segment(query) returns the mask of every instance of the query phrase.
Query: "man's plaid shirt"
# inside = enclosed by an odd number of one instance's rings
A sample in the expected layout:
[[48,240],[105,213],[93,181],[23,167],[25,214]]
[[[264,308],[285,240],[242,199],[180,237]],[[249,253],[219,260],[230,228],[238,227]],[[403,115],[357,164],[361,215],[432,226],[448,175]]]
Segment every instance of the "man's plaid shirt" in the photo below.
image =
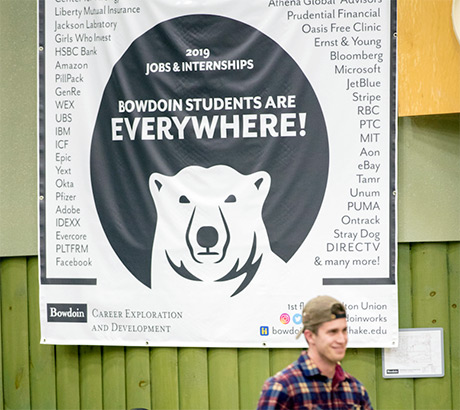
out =
[[321,374],[319,370],[304,350],[298,360],[265,382],[258,406],[258,410],[298,410],[302,409],[317,410],[373,410],[367,392],[363,385],[355,378],[343,370],[341,366],[337,365],[333,381]]

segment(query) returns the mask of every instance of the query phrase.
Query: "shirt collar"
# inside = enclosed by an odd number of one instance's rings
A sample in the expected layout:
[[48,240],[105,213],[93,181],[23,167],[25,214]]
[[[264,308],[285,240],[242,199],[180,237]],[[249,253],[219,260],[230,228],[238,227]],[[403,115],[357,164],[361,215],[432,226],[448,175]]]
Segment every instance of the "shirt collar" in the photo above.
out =
[[321,374],[320,370],[310,358],[306,350],[304,350],[301,355],[299,359],[299,361],[300,367],[305,376],[305,377],[309,377]]
[[[310,377],[318,375],[325,376],[321,374],[320,370],[310,358],[307,351],[303,350],[301,356],[299,360],[300,367],[305,377]],[[335,373],[333,380],[333,385],[339,384],[341,382],[351,377],[350,374],[344,371],[340,364],[337,363]]]
[[346,374],[340,364],[337,364],[336,367],[334,377],[333,375],[332,386],[333,388],[339,384],[346,379]]

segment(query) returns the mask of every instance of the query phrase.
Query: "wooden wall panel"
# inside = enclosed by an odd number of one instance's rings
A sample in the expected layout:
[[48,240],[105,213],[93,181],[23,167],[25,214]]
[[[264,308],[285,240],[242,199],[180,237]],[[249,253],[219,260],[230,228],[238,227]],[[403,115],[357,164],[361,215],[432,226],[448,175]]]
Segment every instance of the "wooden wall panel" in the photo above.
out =
[[126,384],[127,408],[151,408],[151,402],[150,387],[151,389],[150,376],[149,353],[148,348],[142,347],[131,347],[126,349]]
[[179,394],[178,371],[178,359],[177,348],[173,347],[151,348],[150,361],[151,370],[152,392],[152,409],[174,410],[179,408]]
[[12,258],[1,260],[0,284],[2,292],[1,298],[2,312],[2,356],[3,378],[4,403],[5,409],[30,409],[30,397],[29,388],[30,384],[29,365],[29,351],[27,281],[27,258]]
[[[381,350],[376,355],[376,359],[378,363],[378,368],[376,376],[377,380],[377,392],[376,401],[379,405],[379,410],[415,410],[414,393],[414,379],[384,379],[382,376]],[[400,244],[398,248],[398,294],[399,316],[399,328],[411,328],[413,323],[412,314],[412,288],[411,265],[410,261],[411,253],[409,244]]]
[[79,355],[78,346],[56,346],[56,371],[54,376],[56,380],[57,400],[57,409],[80,410],[80,385],[79,362]]
[[209,408],[208,387],[207,353],[207,349],[203,348],[180,348],[178,352],[179,376],[179,399],[180,409],[189,410]]
[[[4,372],[3,369],[3,354],[2,343],[0,343],[0,410],[4,410],[4,406],[3,405],[4,401],[3,388],[4,384],[3,377]],[[2,305],[0,302],[0,340],[3,340],[2,333],[2,327],[3,329],[2,320]],[[3,263],[0,257],[0,299],[1,297],[1,289],[2,289],[1,285],[2,265]]]
[[303,349],[272,349],[270,352],[270,374],[272,375],[276,373],[284,368],[289,364],[296,360],[299,356],[302,350]]
[[352,374],[360,380],[365,385],[371,399],[372,403],[376,403],[376,374],[377,370],[376,368],[375,353],[376,349],[360,349],[352,348],[347,350],[347,354],[343,362],[344,369]]
[[209,405],[212,410],[239,410],[238,363],[238,349],[221,349],[209,349],[208,354],[209,384]]
[[81,406],[81,410],[98,410],[103,408],[102,381],[102,369],[101,346],[81,346],[79,351],[80,361],[80,386]]
[[460,386],[460,300],[460,243],[453,243],[448,246],[447,262],[448,266],[449,310],[450,318],[450,336],[451,358],[450,362],[451,368],[451,375],[452,409],[460,409],[460,389],[457,387]]
[[30,390],[31,408],[35,410],[52,410],[56,409],[56,381],[54,377],[45,377],[42,375],[48,375],[55,374],[55,348],[51,345],[40,345],[40,336],[39,301],[39,285],[37,276],[38,268],[38,258],[29,258],[27,266],[28,306],[29,324],[29,344],[30,366]]
[[103,409],[126,410],[126,391],[125,354],[125,347],[104,346],[102,352],[103,352],[102,363],[103,393]]
[[449,316],[449,297],[447,263],[447,244],[441,243],[437,244],[414,244],[411,249],[411,258],[412,276],[414,327],[443,327],[444,333],[445,378],[426,378],[416,379],[414,383],[415,399],[415,407],[428,410],[451,409],[452,402],[450,368],[450,339]]
[[[0,292],[1,300],[0,331],[1,342],[0,347],[0,409],[67,409],[123,410],[138,407],[154,410],[182,410],[255,409],[264,380],[298,358],[301,349],[232,349],[69,346],[39,346],[38,311],[38,269],[36,257],[28,258],[0,258]],[[440,243],[400,244],[398,250],[398,270],[400,327],[444,327],[446,376],[442,378],[410,379],[382,379],[381,349],[350,349],[342,365],[366,385],[375,408],[381,410],[456,409],[460,408],[460,282],[460,242]]]
[[452,23],[452,0],[398,0],[398,108],[399,116],[407,116],[452,113],[460,113],[460,45],[455,36]]
[[270,370],[270,363],[269,350],[259,349],[239,349],[239,372],[240,410],[247,410],[256,408],[256,407],[264,381],[271,375]]

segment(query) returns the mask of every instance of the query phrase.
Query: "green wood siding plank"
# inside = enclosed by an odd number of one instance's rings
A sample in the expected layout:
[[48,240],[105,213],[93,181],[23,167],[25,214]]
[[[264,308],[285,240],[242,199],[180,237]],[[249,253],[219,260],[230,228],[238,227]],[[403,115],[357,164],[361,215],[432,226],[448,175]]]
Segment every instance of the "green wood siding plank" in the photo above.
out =
[[1,299],[2,309],[2,346],[3,374],[4,405],[6,409],[30,409],[29,345],[28,322],[27,275],[27,258],[8,258],[0,261],[1,283],[2,295]]
[[414,327],[442,327],[444,331],[444,351],[446,376],[442,378],[424,378],[415,380],[415,400],[416,408],[428,410],[451,409],[452,403],[450,368],[450,343],[448,299],[449,295],[447,269],[447,249],[446,244],[422,244],[413,245],[411,251]]
[[[415,405],[414,400],[414,379],[384,379],[382,376],[382,366],[381,349],[376,350],[376,360],[377,366],[376,370],[377,386],[377,401],[379,410],[413,410]],[[410,244],[400,244],[398,247],[398,294],[399,316],[399,328],[412,328],[412,302],[410,254]]]
[[[3,354],[2,345],[1,341],[3,340],[2,333],[2,327],[3,329],[2,320],[2,303],[0,303],[0,410],[4,410],[4,406],[3,405],[4,401],[4,397],[3,393],[5,386],[4,388],[3,375]],[[1,281],[3,262],[2,264],[2,260],[0,257],[0,302],[2,298],[2,290]]]
[[208,374],[207,363],[207,350],[204,348],[180,348],[178,351],[179,375],[179,401],[181,410],[195,410],[197,409],[204,410],[209,408]]
[[57,398],[57,409],[76,410],[80,410],[80,404],[79,371],[79,357],[78,346],[56,346],[56,376]]
[[375,349],[363,349],[349,348],[342,363],[344,370],[350,373],[364,384],[369,394],[372,403],[376,403],[376,374]]
[[126,349],[126,371],[127,399],[128,409],[135,408],[145,408],[150,409],[151,407],[150,396],[151,398],[150,387],[151,389],[150,376],[149,349],[144,347],[130,347]]
[[[270,375],[273,375],[283,369],[288,365],[295,361],[300,356],[302,349],[283,349],[270,349]],[[307,344],[305,341],[305,347]]]
[[208,354],[209,382],[209,399],[210,409],[215,410],[235,410],[239,409],[238,365],[238,353],[237,349],[227,348],[229,349],[209,349]]
[[412,294],[411,256],[411,250],[409,244],[402,244],[398,246],[398,295],[399,317],[399,328],[411,328],[413,324]]
[[239,349],[238,353],[239,375],[240,407],[241,410],[252,409],[256,408],[260,395],[264,381],[270,376],[270,366],[269,349]]
[[39,290],[38,257],[30,257],[27,265],[28,273],[28,292],[29,304],[28,303],[29,324],[30,373],[31,408],[35,410],[51,410],[56,409],[56,384],[54,375],[55,373],[55,349],[54,345],[40,345],[40,329],[39,306]]
[[452,379],[451,383],[452,399],[452,409],[460,409],[460,330],[460,242],[449,244],[448,249],[449,286],[450,333],[451,349],[451,375]]
[[100,346],[81,346],[79,351],[80,361],[80,386],[81,406],[81,410],[101,410],[103,407],[102,380],[102,373],[101,350]]
[[125,347],[104,346],[103,348],[102,365],[103,391],[103,408],[106,410],[124,410],[127,408],[126,403],[126,388],[125,365]]
[[150,352],[151,375],[152,389],[152,410],[175,410],[179,409],[178,358],[177,348],[173,347],[159,347],[157,348],[152,348]]

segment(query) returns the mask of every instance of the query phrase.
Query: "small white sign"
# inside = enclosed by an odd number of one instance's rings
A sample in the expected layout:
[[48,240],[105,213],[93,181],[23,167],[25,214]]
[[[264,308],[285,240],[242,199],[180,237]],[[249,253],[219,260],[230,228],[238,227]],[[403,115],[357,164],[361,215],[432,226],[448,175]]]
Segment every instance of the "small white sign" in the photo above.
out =
[[411,328],[411,329],[399,329],[399,346],[396,348],[384,348],[382,354],[382,369],[384,378],[410,378],[433,377],[444,377],[444,371],[443,328]]

